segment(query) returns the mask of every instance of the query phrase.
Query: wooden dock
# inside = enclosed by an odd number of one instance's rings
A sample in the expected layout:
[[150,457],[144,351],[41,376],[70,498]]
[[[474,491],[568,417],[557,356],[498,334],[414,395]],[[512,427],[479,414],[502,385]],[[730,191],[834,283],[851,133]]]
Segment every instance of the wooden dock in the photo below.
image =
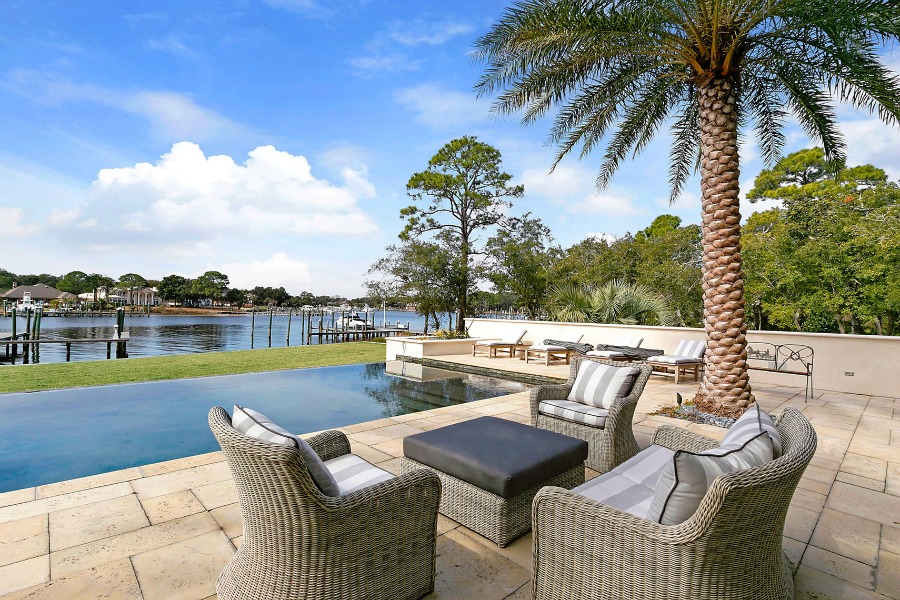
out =
[[350,328],[346,329],[334,327],[322,327],[307,332],[306,339],[306,343],[308,346],[313,338],[318,339],[319,343],[328,342],[342,342],[351,341],[368,340],[380,337],[389,337],[401,335],[416,335],[407,328],[388,328],[380,327],[361,329],[363,328],[355,329]]
[[107,347],[107,359],[113,358],[112,349],[114,343],[116,347],[115,358],[127,358],[127,343],[129,339],[127,332],[122,337],[106,338],[47,339],[12,339],[8,337],[0,339],[0,342],[5,343],[5,359],[14,365],[18,357],[18,346],[22,346],[22,364],[29,364],[29,350],[32,350],[32,354],[39,353],[41,344],[66,344],[66,362],[70,362],[72,344],[88,344],[105,343]]

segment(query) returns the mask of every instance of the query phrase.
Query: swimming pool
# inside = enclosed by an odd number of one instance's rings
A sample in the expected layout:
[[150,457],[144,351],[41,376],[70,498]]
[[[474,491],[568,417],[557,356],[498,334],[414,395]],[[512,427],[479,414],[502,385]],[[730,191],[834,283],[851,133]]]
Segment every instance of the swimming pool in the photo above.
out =
[[259,410],[292,432],[302,433],[321,430],[519,392],[529,387],[519,383],[424,367],[407,363],[368,364],[188,379],[0,395],[0,492],[23,488],[213,451],[219,448],[207,425],[207,413],[212,406],[221,405],[230,412],[235,403]]

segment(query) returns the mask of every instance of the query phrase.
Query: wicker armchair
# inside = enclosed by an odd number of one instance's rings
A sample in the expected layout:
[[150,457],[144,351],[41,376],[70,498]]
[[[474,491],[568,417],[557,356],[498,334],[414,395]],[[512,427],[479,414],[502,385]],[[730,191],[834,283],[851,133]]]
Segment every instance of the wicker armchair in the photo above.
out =
[[[229,414],[219,406],[209,412],[209,425],[226,455],[238,492],[245,537],[239,549],[218,578],[216,586],[219,600],[270,599],[417,599],[434,589],[437,514],[440,497],[440,481],[434,473],[420,470],[337,497],[324,496],[315,485],[297,449],[251,439],[232,428]],[[347,436],[337,431],[328,431],[307,440],[324,461],[351,452]]]
[[607,472],[636,454],[639,450],[632,428],[632,420],[638,400],[649,378],[651,371],[649,366],[641,366],[639,374],[629,395],[613,404],[610,408],[604,427],[600,428],[571,421],[539,412],[538,407],[542,400],[565,400],[572,389],[580,364],[587,360],[613,366],[635,366],[602,359],[583,357],[576,357],[571,364],[568,381],[564,384],[537,386],[531,390],[530,399],[531,421],[532,426],[556,432],[587,441],[589,445],[588,457],[585,463],[588,467],[601,473]]
[[[816,433],[806,418],[793,408],[786,409],[777,426],[783,445],[783,456],[765,465],[717,477],[693,516],[677,526],[666,526],[631,515],[561,488],[545,487],[537,494],[533,506],[533,588],[535,600],[649,598],[661,600],[700,599],[788,600],[794,598],[790,565],[782,550],[782,538],[787,509],[800,478],[816,449]],[[653,442],[671,448],[698,451],[718,445],[715,441],[679,428],[661,427]]]

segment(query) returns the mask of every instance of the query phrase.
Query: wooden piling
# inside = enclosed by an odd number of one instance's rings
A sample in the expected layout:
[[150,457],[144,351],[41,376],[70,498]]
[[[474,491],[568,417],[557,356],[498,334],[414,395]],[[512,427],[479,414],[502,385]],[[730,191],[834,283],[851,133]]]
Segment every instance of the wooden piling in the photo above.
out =
[[286,346],[290,347],[290,336],[291,324],[292,312],[292,308],[289,308],[288,315],[287,329],[286,338]]

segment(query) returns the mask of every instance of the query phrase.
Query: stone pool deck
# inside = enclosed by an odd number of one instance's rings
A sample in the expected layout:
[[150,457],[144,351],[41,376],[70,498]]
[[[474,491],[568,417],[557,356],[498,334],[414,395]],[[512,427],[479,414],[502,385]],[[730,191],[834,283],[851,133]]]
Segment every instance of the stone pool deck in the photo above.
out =
[[[217,574],[241,542],[242,529],[235,490],[224,458],[218,452],[0,494],[0,599],[113,598],[188,600],[214,598]],[[819,439],[818,450],[794,497],[785,528],[785,550],[795,566],[796,597],[809,600],[900,598],[900,403],[899,399],[824,392],[805,402],[802,388],[758,385],[753,389],[762,407],[778,414],[786,405],[800,408],[815,426]],[[436,590],[429,599],[530,599],[531,534],[502,549],[461,525],[440,516]],[[525,423],[529,421],[527,392],[467,404],[344,427],[355,453],[392,472],[398,472],[404,436],[489,414]],[[639,442],[645,446],[659,424],[674,424],[721,438],[723,430],[647,414],[673,400],[676,390],[689,399],[697,385],[652,377],[641,399],[634,421]],[[519,360],[468,357],[441,357],[469,364],[566,377],[568,366],[525,365]]]

